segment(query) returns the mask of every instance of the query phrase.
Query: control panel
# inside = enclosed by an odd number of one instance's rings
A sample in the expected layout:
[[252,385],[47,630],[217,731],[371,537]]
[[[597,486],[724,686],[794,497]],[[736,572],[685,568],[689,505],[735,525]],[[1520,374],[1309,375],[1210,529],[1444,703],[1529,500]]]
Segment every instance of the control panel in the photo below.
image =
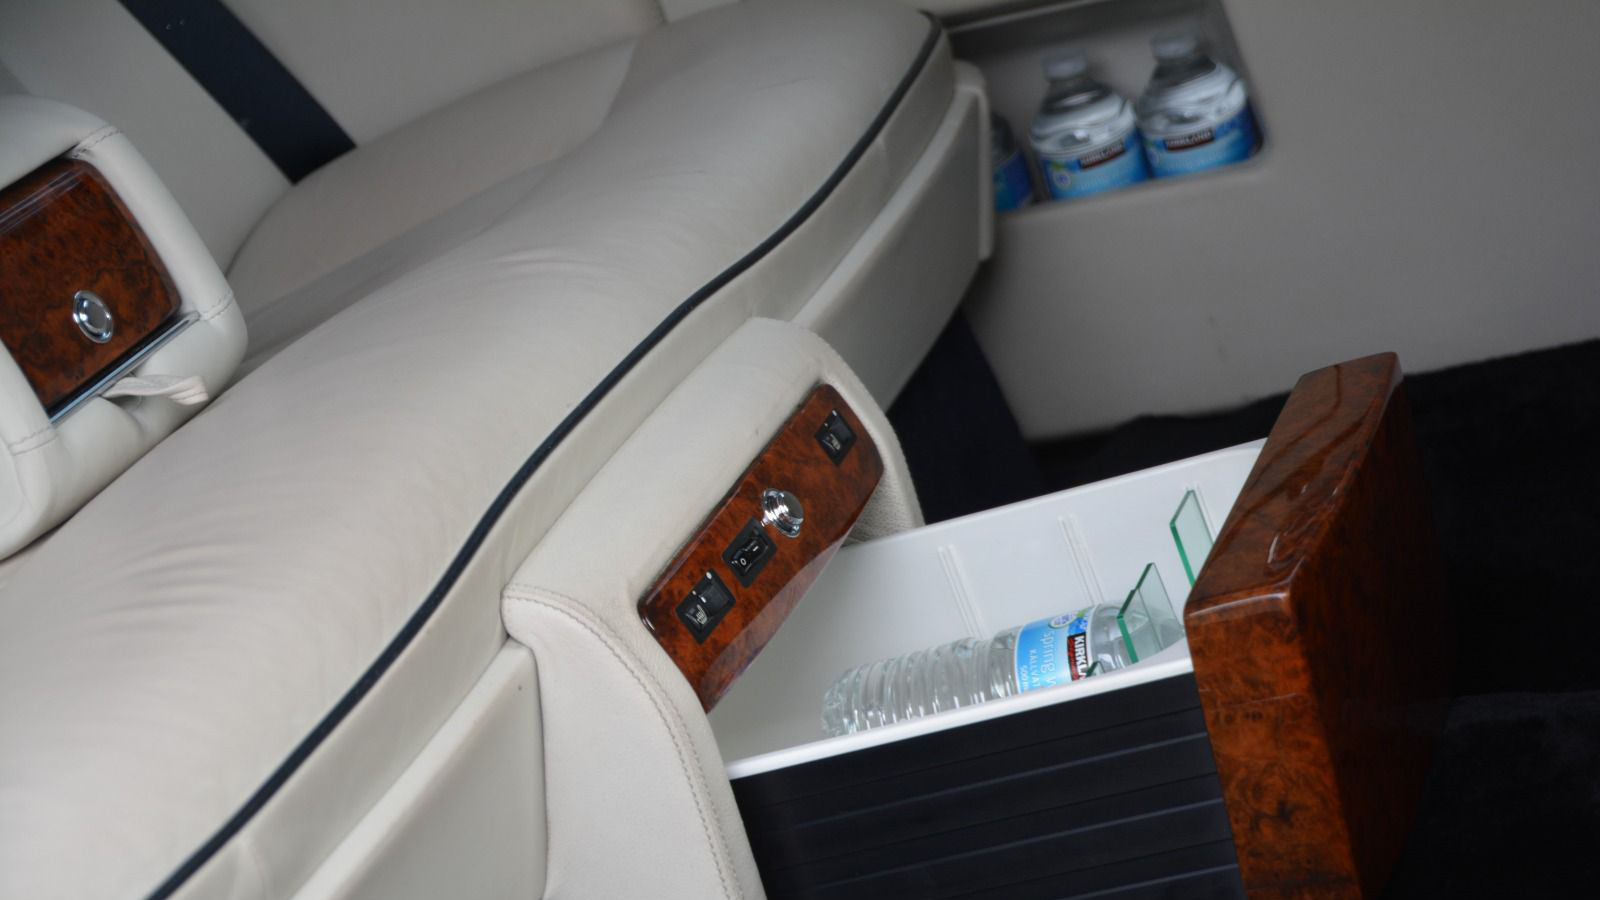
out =
[[710,709],[772,636],[842,542],[882,477],[883,461],[858,418],[832,387],[820,384],[774,436],[639,603],[640,618],[692,684],[706,709]]

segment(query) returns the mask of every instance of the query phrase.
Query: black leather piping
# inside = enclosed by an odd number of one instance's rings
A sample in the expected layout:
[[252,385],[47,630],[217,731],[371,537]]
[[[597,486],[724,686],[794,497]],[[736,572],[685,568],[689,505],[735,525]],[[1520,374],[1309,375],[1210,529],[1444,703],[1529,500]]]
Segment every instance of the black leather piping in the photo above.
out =
[[943,30],[936,19],[924,13],[929,22],[928,34],[913,64],[865,132],[818,190],[771,235],[681,303],[617,364],[558,425],[530,455],[488,507],[434,588],[363,675],[231,818],[148,896],[147,900],[163,900],[170,897],[248,823],[363,698],[413,640],[455,584],[508,506],[553,450],[565,439],[649,351],[700,305],[771,252],[801,226],[828,199],[877,138],[931,58]]

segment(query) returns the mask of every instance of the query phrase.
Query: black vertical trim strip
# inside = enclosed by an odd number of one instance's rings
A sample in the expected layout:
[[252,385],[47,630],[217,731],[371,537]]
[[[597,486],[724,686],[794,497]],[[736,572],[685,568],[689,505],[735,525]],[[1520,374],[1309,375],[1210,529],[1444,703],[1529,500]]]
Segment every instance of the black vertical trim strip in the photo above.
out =
[[916,59],[866,130],[827,179],[777,230],[682,302],[634,347],[582,400],[531,453],[485,511],[437,583],[372,665],[232,817],[148,896],[147,900],[167,900],[250,821],[374,686],[419,633],[459,579],[511,503],[552,452],[657,344],[704,302],[763,259],[804,224],[834,192],[875,141],[930,60],[943,32],[937,19],[924,12],[930,28]]
[[355,144],[334,119],[258,38],[218,0],[120,0],[121,4],[222,107],[291,182],[297,182],[331,160],[354,148]]

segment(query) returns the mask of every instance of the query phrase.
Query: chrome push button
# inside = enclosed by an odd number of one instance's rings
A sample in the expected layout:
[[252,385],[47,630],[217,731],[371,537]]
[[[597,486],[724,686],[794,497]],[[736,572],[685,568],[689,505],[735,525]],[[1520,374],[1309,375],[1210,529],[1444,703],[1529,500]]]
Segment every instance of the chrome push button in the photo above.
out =
[[98,345],[108,342],[113,336],[115,329],[114,317],[106,303],[97,295],[91,291],[84,290],[76,293],[73,299],[72,318],[84,336]]
[[763,517],[762,522],[773,527],[781,534],[790,538],[798,537],[804,521],[804,512],[799,500],[791,492],[769,488],[764,491],[761,498]]

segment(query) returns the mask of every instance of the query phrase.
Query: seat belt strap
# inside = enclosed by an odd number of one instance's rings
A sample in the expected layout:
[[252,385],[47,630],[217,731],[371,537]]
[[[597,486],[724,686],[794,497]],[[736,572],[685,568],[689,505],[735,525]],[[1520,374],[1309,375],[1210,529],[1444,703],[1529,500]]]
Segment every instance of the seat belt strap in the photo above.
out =
[[134,17],[237,123],[292,183],[356,146],[344,130],[280,61],[220,0],[119,0]]

